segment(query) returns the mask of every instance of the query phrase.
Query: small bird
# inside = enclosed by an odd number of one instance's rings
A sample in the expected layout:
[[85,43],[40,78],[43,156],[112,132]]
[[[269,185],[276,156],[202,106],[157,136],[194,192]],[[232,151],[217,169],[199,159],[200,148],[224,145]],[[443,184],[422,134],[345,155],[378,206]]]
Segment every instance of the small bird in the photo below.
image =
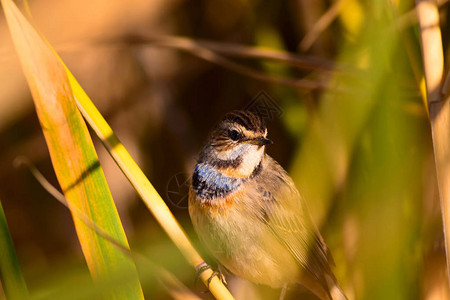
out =
[[213,129],[206,144],[201,152],[193,173],[189,194],[189,212],[194,228],[202,242],[221,265],[236,275],[255,283],[282,289],[283,296],[289,283],[299,283],[311,291],[321,299],[346,299],[330,267],[334,263],[329,250],[311,218],[304,200],[287,173],[275,160],[265,153],[265,146],[273,143],[267,137],[267,129],[261,117],[249,111],[234,111],[227,114]]

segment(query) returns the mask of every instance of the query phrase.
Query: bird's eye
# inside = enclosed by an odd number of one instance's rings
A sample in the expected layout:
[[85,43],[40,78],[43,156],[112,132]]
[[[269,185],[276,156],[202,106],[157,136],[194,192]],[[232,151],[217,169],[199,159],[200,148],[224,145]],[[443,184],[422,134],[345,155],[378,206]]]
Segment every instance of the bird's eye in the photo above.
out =
[[231,130],[230,132],[229,130],[229,135],[230,139],[234,140],[232,141],[237,141],[241,136],[239,132],[236,130]]

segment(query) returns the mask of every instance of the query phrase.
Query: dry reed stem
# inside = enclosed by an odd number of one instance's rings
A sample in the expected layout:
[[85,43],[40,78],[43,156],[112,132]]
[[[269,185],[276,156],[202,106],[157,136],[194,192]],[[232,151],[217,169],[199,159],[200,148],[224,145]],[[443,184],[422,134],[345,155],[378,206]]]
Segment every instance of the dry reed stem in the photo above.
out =
[[446,86],[445,97],[442,96],[441,89],[441,85],[443,76],[444,64],[443,50],[439,20],[439,15],[437,3],[431,0],[416,0],[416,7],[420,30],[425,77],[427,89],[428,105],[430,116],[431,127],[439,194],[440,198],[443,221],[446,248],[447,266],[448,275],[450,279],[450,174],[450,137],[449,133],[450,123],[450,90]]
[[335,63],[318,57],[310,56],[302,56],[295,54],[277,50],[246,46],[228,43],[224,43],[193,39],[184,37],[172,36],[156,36],[130,35],[128,36],[102,40],[93,40],[75,43],[58,47],[58,51],[72,51],[76,48],[83,49],[94,46],[101,46],[120,45],[126,47],[136,45],[141,46],[164,47],[186,52],[192,55],[235,72],[257,80],[284,85],[295,88],[307,90],[317,90],[330,89],[335,91],[350,92],[342,87],[329,86],[327,82],[323,80],[312,80],[305,78],[294,78],[275,76],[270,75],[232,60],[224,55],[246,58],[271,60],[287,64],[300,69],[328,72],[346,72],[349,74],[362,71],[342,64]]
[[340,7],[341,9],[342,3],[346,0],[337,0],[327,11],[314,25],[304,37],[300,43],[298,48],[303,52],[308,51],[323,31],[335,20],[339,13]]

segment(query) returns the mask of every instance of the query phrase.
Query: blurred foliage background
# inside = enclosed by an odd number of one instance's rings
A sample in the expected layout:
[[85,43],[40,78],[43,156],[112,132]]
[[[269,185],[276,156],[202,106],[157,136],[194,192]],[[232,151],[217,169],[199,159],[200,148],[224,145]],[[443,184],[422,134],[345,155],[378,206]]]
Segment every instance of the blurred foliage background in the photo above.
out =
[[[254,108],[266,111],[270,137],[275,143],[266,151],[289,171],[305,199],[336,261],[335,275],[351,299],[449,299],[442,228],[429,123],[423,97],[423,74],[417,23],[412,0],[390,0],[368,1],[348,0],[230,1],[134,0],[130,1],[36,0],[29,4],[35,24],[50,41],[149,178],[194,242],[198,244],[187,213],[187,181],[209,130],[222,115],[234,109]],[[89,273],[83,259],[69,211],[52,198],[25,169],[14,168],[13,161],[19,154],[29,157],[53,184],[57,184],[41,129],[3,17],[0,22],[0,197],[24,274],[32,296],[38,299],[91,299]],[[132,249],[172,272],[201,297],[210,298],[200,284],[194,284],[194,272],[158,225],[100,143],[94,137],[102,164]],[[195,46],[202,40],[214,41],[215,52],[229,59],[216,63],[199,58],[199,50],[180,49],[166,40],[172,36],[185,36]],[[239,299],[251,297],[278,298],[278,291],[263,287],[248,288],[248,284],[232,278],[230,288]],[[142,283],[147,300],[170,298],[153,276],[143,275]],[[249,57],[245,46],[293,53],[297,59],[272,60],[274,53],[265,52],[270,58]],[[450,7],[446,1],[440,1],[444,51],[448,52]],[[314,299],[299,287],[292,287],[288,295]]]

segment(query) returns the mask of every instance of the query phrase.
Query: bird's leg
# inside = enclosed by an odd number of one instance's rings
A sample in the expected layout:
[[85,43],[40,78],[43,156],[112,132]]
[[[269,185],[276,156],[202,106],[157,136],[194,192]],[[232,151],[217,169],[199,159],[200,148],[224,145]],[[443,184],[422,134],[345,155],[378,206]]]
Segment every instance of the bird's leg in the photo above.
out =
[[196,266],[196,269],[195,284],[197,283],[200,277],[201,273],[208,269],[212,269],[211,266],[204,262],[202,262],[202,263]]
[[209,278],[207,282],[208,282],[208,287],[214,276],[218,276],[219,279],[226,285],[227,283],[223,274],[219,265],[218,271],[214,270],[213,270],[211,266],[204,262],[203,262],[196,267],[197,274],[196,272],[195,282],[197,282],[201,274],[202,273],[208,269],[211,269],[213,272],[211,276]]
[[217,276],[218,275],[220,280],[221,280],[223,284],[227,285],[227,282],[225,277],[224,274],[222,265],[218,264],[218,272]]
[[279,298],[279,300],[284,300],[285,296],[287,291],[288,285],[289,284],[285,283],[282,288],[281,291]]

